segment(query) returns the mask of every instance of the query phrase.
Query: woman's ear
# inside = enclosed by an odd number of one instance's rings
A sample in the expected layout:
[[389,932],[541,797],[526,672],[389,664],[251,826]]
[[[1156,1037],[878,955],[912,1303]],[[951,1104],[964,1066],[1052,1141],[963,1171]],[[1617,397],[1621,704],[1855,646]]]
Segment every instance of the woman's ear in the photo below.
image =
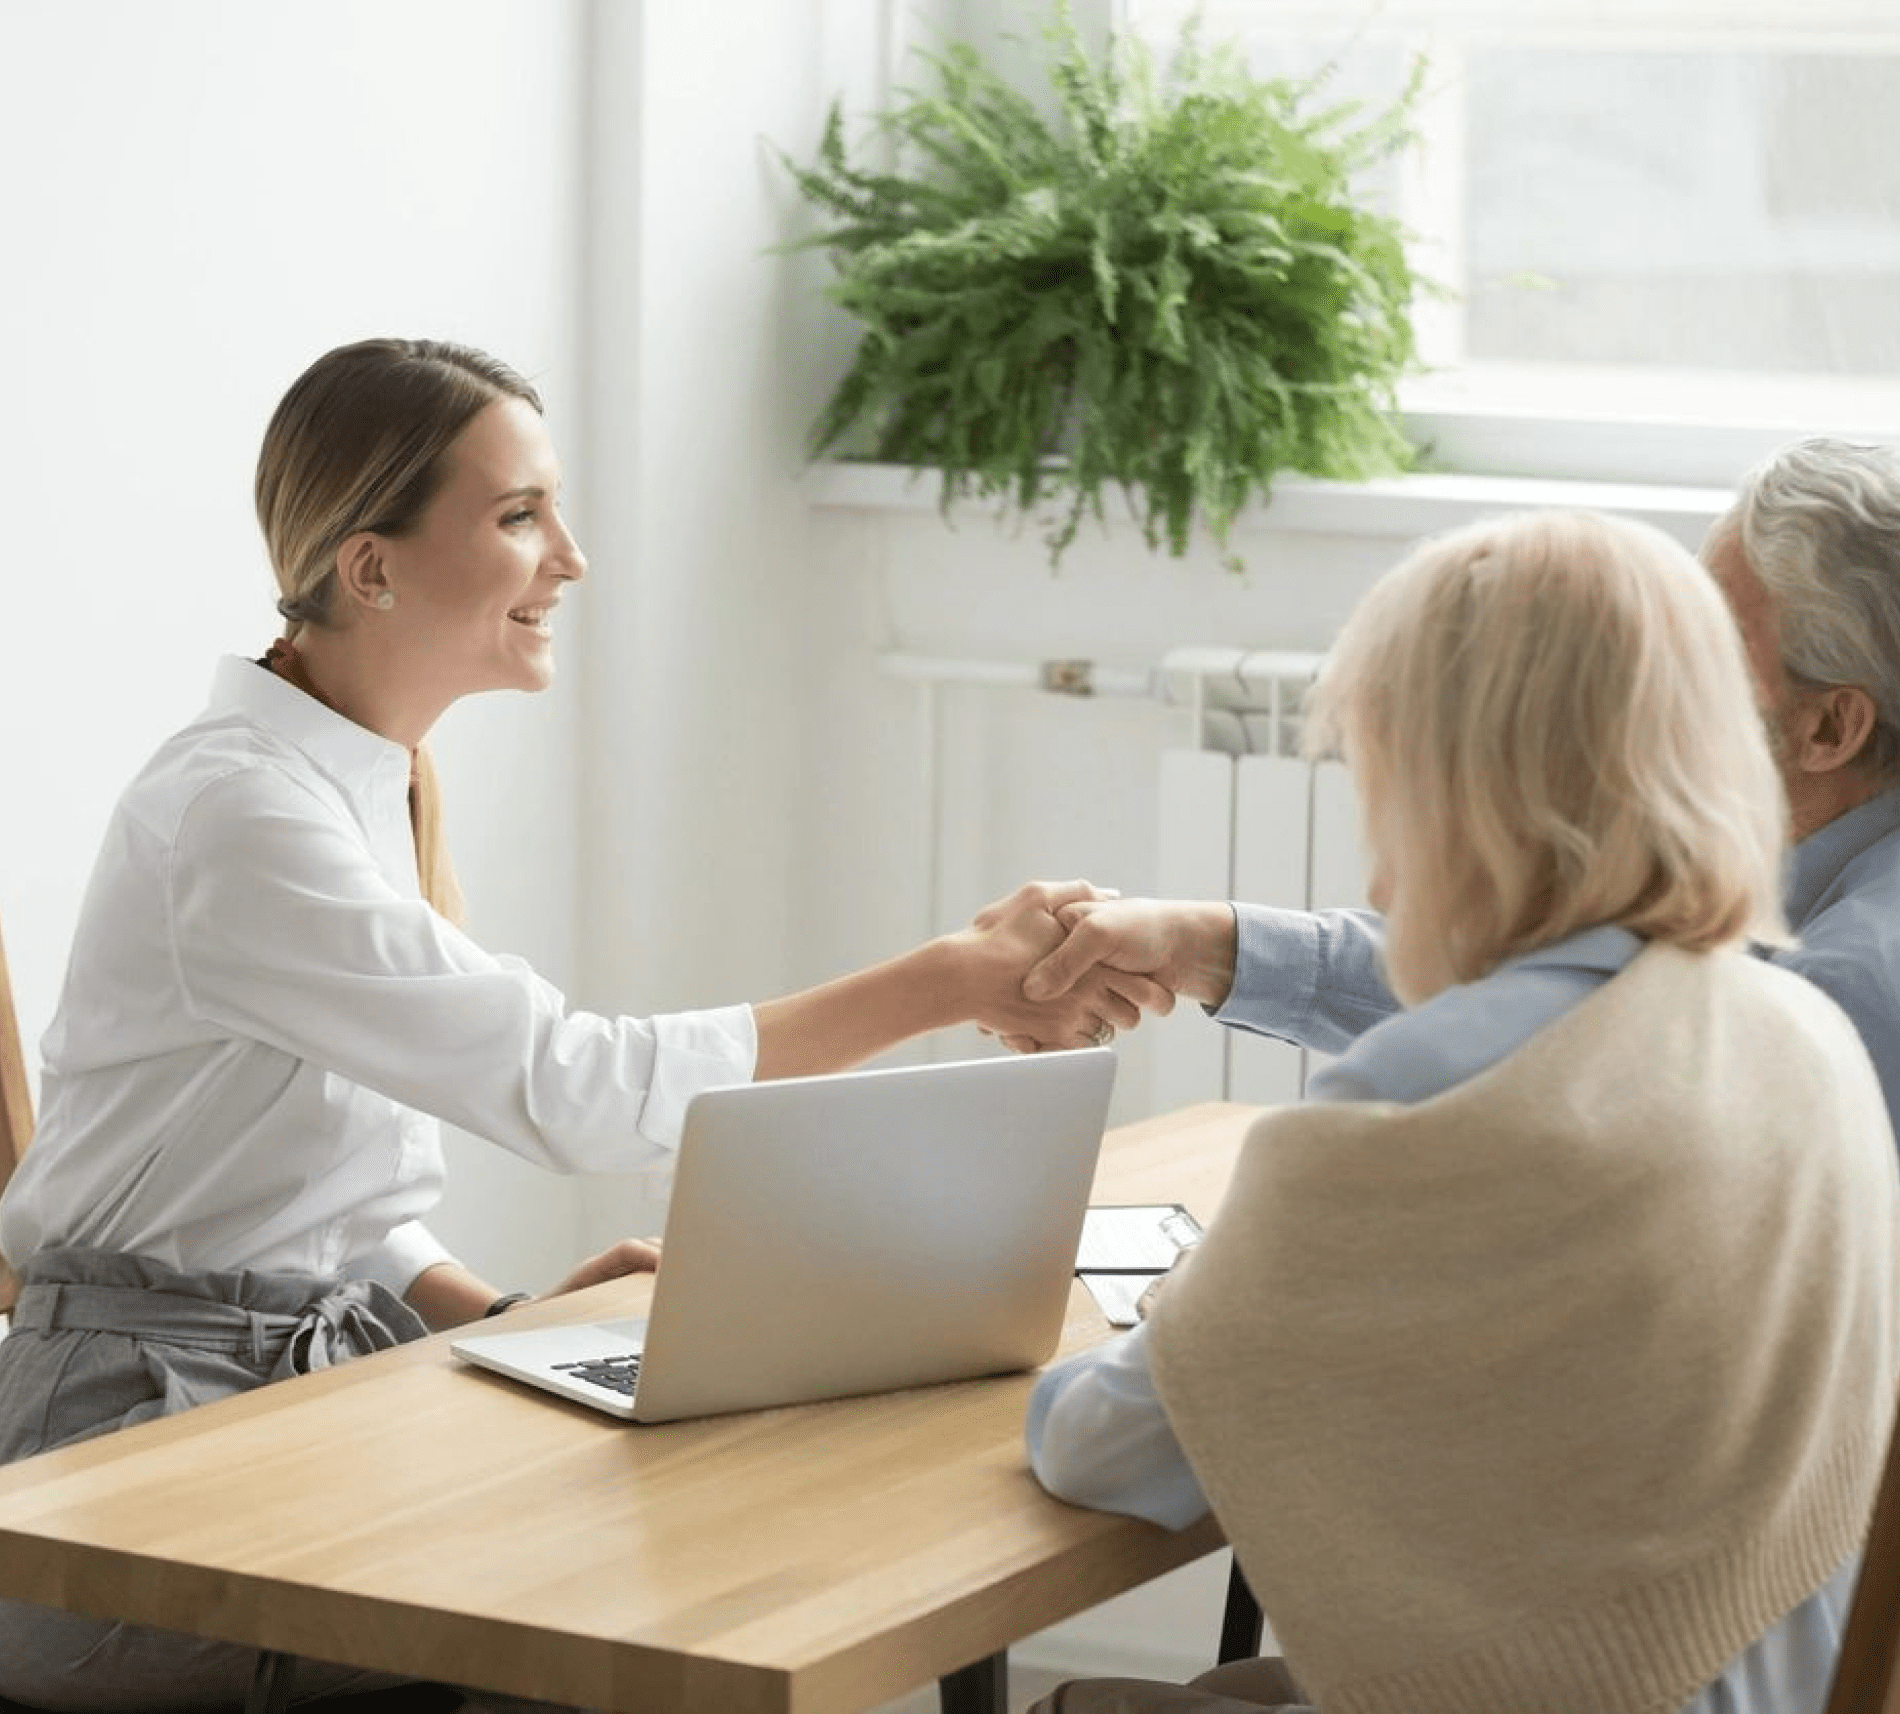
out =
[[394,597],[389,582],[382,538],[370,531],[359,531],[345,538],[336,552],[336,577],[339,590],[350,607],[386,610],[393,605]]
[[1791,725],[1790,759],[1802,772],[1820,774],[1836,772],[1861,758],[1871,743],[1877,721],[1877,711],[1872,697],[1863,688],[1853,685],[1833,685],[1799,698]]

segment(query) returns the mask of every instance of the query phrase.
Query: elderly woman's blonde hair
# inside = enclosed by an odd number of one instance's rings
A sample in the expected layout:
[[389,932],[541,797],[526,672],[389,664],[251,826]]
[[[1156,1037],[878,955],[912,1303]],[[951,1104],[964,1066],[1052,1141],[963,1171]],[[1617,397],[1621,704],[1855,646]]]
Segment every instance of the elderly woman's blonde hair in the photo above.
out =
[[1343,751],[1360,790],[1377,901],[1387,914],[1387,979],[1407,1004],[1485,974],[1504,960],[1601,923],[1698,951],[1741,939],[1787,941],[1779,899],[1787,811],[1737,632],[1713,582],[1687,551],[1655,528],[1603,514],[1566,512],[1505,516],[1427,540],[1373,588],[1348,620],[1309,697],[1307,751]]

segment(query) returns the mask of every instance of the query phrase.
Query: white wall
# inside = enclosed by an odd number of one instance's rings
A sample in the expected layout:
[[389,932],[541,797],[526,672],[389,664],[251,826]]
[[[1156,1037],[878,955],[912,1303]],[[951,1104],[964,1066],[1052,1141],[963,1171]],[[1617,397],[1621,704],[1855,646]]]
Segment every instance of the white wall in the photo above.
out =
[[[158,739],[200,707],[216,655],[261,650],[276,632],[275,595],[250,511],[250,475],[267,414],[297,371],[332,344],[380,332],[465,338],[502,354],[544,387],[558,444],[578,439],[579,6],[567,0],[168,0],[61,0],[61,5],[10,6],[0,97],[0,181],[9,220],[8,260],[0,276],[9,369],[0,453],[10,484],[7,568],[10,618],[0,637],[0,911],[29,1056],[51,1013],[84,881],[112,799]],[[540,700],[490,698],[458,710],[438,733],[452,827],[483,938],[529,954],[559,980],[571,975],[574,686]],[[528,1217],[571,1245],[570,1197],[552,1184]],[[473,1237],[502,1222],[458,1203],[444,1223]]]
[[[800,962],[795,926],[804,910],[803,829],[822,810],[830,769],[815,769],[808,735],[810,690],[829,671],[830,638],[811,649],[807,510],[799,484],[804,429],[838,335],[823,319],[816,260],[770,253],[794,230],[798,211],[775,148],[808,153],[834,94],[866,104],[885,63],[883,9],[871,0],[831,0],[795,8],[768,0],[731,0],[717,8],[599,5],[592,10],[588,341],[591,391],[589,474],[595,571],[586,597],[580,996],[601,1009],[643,1012],[766,997],[833,969],[825,958]],[[634,1186],[587,1199],[586,1241],[607,1241]]]

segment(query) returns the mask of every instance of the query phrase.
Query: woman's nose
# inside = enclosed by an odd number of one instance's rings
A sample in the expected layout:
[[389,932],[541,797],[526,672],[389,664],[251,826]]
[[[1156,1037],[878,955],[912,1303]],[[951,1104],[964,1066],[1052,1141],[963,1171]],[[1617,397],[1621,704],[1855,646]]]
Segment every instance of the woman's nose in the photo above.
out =
[[559,575],[570,580],[579,580],[587,573],[588,561],[564,519],[559,522],[560,538],[556,545],[554,568]]

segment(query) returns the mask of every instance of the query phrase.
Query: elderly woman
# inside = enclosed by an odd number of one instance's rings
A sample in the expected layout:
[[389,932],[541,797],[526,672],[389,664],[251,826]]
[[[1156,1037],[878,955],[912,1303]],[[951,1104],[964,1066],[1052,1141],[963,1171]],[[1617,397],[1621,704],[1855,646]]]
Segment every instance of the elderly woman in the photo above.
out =
[[1385,973],[1404,1006],[1313,1078],[1310,1103],[1259,1120],[1217,1221],[1132,1335],[1053,1368],[1036,1387],[1028,1426],[1033,1467],[1056,1495],[1180,1527],[1213,1507],[1287,1657],[1221,1669],[1188,1687],[1105,1681],[1067,1685],[1050,1702],[1061,1711],[1312,1707],[1361,1714],[1793,1714],[1822,1707],[1894,1402],[1900,1299],[1894,1156],[1880,1088],[1854,1028],[1811,984],[1745,953],[1746,941],[1786,936],[1777,901],[1785,809],[1736,630],[1706,572],[1663,535],[1630,522],[1578,514],[1511,517],[1430,541],[1376,586],[1348,623],[1313,694],[1308,743],[1342,752],[1361,794],[1375,905],[1386,912]]

